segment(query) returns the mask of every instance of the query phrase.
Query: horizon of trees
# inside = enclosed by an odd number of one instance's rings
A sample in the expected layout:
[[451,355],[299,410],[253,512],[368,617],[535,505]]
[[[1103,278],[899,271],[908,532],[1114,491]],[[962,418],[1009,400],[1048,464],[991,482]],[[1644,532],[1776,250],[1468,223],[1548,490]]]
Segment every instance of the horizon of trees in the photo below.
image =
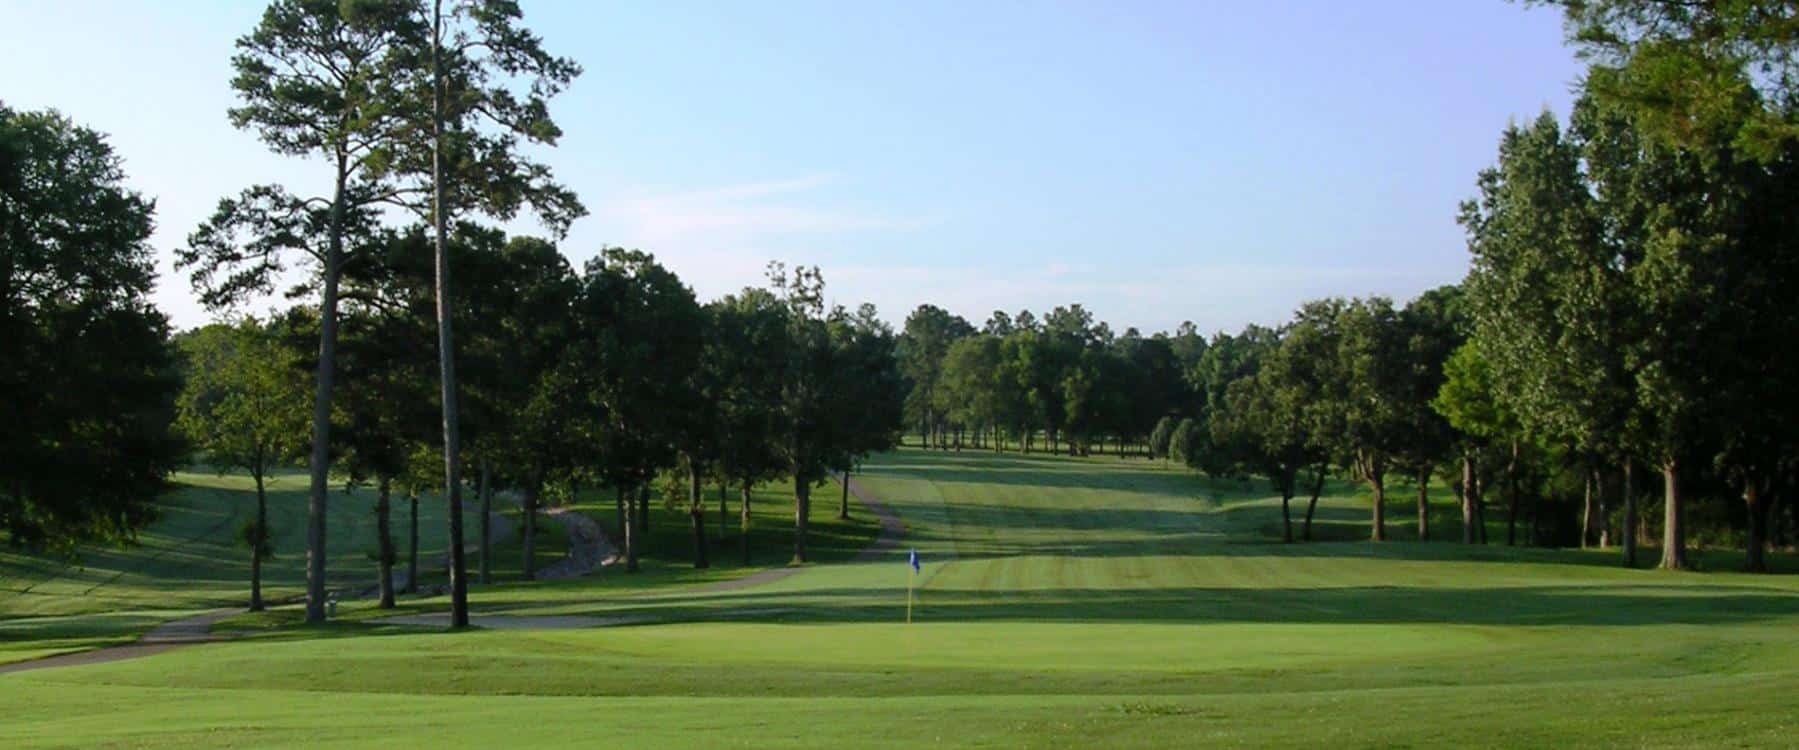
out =
[[[1008,437],[1029,453],[1038,434],[1077,455],[1110,437],[1120,453],[1148,437],[1147,454],[1174,457],[1214,475],[1263,475],[1281,496],[1284,540],[1293,540],[1290,500],[1312,487],[1300,534],[1309,539],[1317,494],[1332,469],[1369,486],[1372,539],[1384,538],[1386,479],[1397,470],[1411,476],[1418,491],[1418,537],[1429,538],[1428,487],[1432,474],[1446,475],[1461,499],[1465,542],[1486,542],[1484,490],[1496,484],[1504,499],[1508,544],[1518,541],[1520,517],[1528,517],[1527,541],[1621,545],[1627,565],[1650,530],[1639,505],[1638,466],[1661,474],[1661,568],[1686,569],[1689,527],[1741,538],[1749,571],[1764,571],[1770,539],[1790,536],[1799,485],[1799,402],[1793,398],[1799,311],[1791,302],[1799,285],[1799,66],[1799,28],[1789,2],[1663,3],[1646,0],[1542,0],[1564,11],[1569,41],[1591,63],[1567,124],[1548,114],[1502,133],[1497,165],[1482,172],[1459,217],[1469,236],[1471,272],[1459,286],[1428,292],[1400,310],[1383,297],[1306,303],[1288,324],[1201,339],[1191,327],[1146,338],[1132,330],[1116,338],[1077,305],[1055,309],[1040,323],[1029,313],[996,313],[980,328],[927,304],[907,318],[903,370],[912,381],[905,412],[929,445],[962,447],[964,431],[999,448]],[[1176,362],[1184,391],[1169,395],[1169,362]]]
[[[1565,0],[1569,39],[1591,63],[1573,112],[1510,125],[1460,213],[1472,261],[1467,278],[1399,305],[1383,297],[1315,299],[1284,323],[1204,336],[1190,322],[1169,333],[1116,332],[1078,304],[971,321],[925,303],[896,332],[870,307],[826,309],[819,269],[770,264],[767,283],[705,304],[649,253],[608,247],[576,271],[554,243],[586,209],[524,150],[557,141],[547,102],[581,72],[574,62],[547,54],[508,0],[342,3],[332,0],[275,0],[231,61],[239,104],[227,115],[278,153],[332,166],[332,190],[312,197],[261,184],[226,199],[176,254],[203,303],[223,314],[278,292],[294,307],[177,335],[151,304],[153,202],[127,188],[121,163],[101,136],[56,114],[0,110],[0,333],[7,343],[0,388],[14,427],[0,442],[0,522],[14,546],[67,551],[85,540],[124,540],[150,519],[150,499],[193,448],[256,477],[303,454],[310,476],[307,617],[323,618],[327,483],[367,484],[376,490],[384,603],[391,604],[400,546],[390,538],[393,491],[405,495],[414,514],[407,582],[417,585],[417,497],[434,489],[449,506],[453,622],[467,621],[461,490],[471,475],[481,549],[496,489],[521,495],[527,543],[547,486],[598,485],[615,491],[627,568],[636,569],[653,488],[673,485],[693,524],[695,565],[709,564],[702,485],[749,487],[779,478],[795,483],[794,561],[805,562],[812,489],[913,430],[934,447],[1166,458],[1215,477],[1263,477],[1280,498],[1282,541],[1312,540],[1317,499],[1333,475],[1367,487],[1371,539],[1386,539],[1391,487],[1416,490],[1418,539],[1431,539],[1428,488],[1441,479],[1458,495],[1464,543],[1487,543],[1489,495],[1505,515],[1506,543],[1620,547],[1627,565],[1657,536],[1662,568],[1688,568],[1691,542],[1742,545],[1751,571],[1799,525],[1799,402],[1790,394],[1799,364],[1799,247],[1799,108],[1792,15],[1770,0],[1719,5]],[[550,237],[508,236],[490,226],[532,210]],[[264,558],[269,531],[260,520],[243,531],[254,562]]]

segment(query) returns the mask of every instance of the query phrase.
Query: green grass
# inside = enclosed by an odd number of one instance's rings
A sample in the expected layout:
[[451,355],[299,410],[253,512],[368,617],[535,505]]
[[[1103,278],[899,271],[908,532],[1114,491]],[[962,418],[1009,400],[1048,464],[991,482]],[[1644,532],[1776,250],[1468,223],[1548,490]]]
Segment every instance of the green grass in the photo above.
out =
[[[256,513],[253,486],[247,477],[204,473],[178,473],[176,488],[157,501],[158,520],[126,546],[83,548],[73,560],[0,551],[0,616],[63,615],[142,609],[190,609],[239,605],[248,598],[249,552],[238,542],[240,527]],[[269,482],[268,503],[276,557],[263,566],[265,597],[276,600],[300,595],[304,590],[306,475],[287,471]],[[377,580],[373,555],[375,548],[374,490],[361,487],[353,493],[333,492],[329,503],[328,567],[330,587],[370,586]],[[433,497],[420,499],[422,556],[443,554],[443,505]],[[403,498],[394,499],[394,532],[403,534],[407,510]]]
[[[948,455],[909,450],[877,459],[858,480],[906,520],[904,543],[871,563],[846,562],[875,530],[861,509],[855,523],[834,523],[835,486],[815,500],[826,562],[762,585],[726,589],[721,583],[762,569],[735,565],[734,536],[714,551],[717,569],[695,572],[686,562],[691,539],[680,512],[658,508],[646,573],[475,589],[476,614],[577,614],[631,619],[628,626],[572,630],[437,632],[379,624],[380,613],[358,604],[330,627],[291,627],[276,613],[247,641],[201,646],[128,662],[0,676],[0,747],[448,746],[823,747],[1561,746],[1754,747],[1790,745],[1799,729],[1791,698],[1799,683],[1799,579],[1623,569],[1612,552],[1462,547],[1448,542],[1277,544],[1277,503],[1260,484],[1214,483],[1140,459]],[[785,487],[758,493],[755,547],[764,564],[784,562]],[[1319,510],[1330,539],[1366,536],[1366,496],[1335,484]],[[904,625],[908,547],[924,556],[913,626]],[[1390,509],[1394,532],[1411,523],[1409,494]],[[441,610],[441,598],[404,601],[406,610]],[[609,524],[610,504],[583,498]],[[1437,497],[1444,523],[1454,509]]]
[[[24,554],[0,547],[0,663],[128,641],[162,621],[203,610],[244,605],[248,599],[249,554],[239,542],[239,530],[255,513],[254,487],[248,477],[188,472],[176,475],[176,487],[157,500],[158,519],[127,545],[83,548],[71,557]],[[275,476],[268,484],[269,514],[276,556],[264,565],[264,595],[271,603],[294,599],[304,593],[306,475],[289,471]],[[376,548],[373,489],[344,492],[333,492],[329,506],[328,583],[332,588],[361,589],[378,581],[373,555]],[[420,499],[421,561],[441,558],[444,548],[443,504],[434,498]],[[395,534],[404,531],[406,504],[396,497],[394,505]]]

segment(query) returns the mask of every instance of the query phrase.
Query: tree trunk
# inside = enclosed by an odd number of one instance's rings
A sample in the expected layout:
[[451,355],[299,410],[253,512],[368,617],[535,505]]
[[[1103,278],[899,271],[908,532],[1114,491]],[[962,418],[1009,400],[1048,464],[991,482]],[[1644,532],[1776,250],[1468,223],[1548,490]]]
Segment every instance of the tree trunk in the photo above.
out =
[[1596,520],[1595,495],[1595,481],[1596,471],[1589,471],[1583,484],[1583,499],[1580,548],[1586,549],[1591,546],[1593,535],[1593,527]]
[[308,524],[306,623],[322,623],[325,619],[328,494],[329,489],[331,408],[338,329],[339,274],[343,256],[343,232],[348,170],[347,156],[341,152],[337,156],[336,178],[327,234],[327,249],[322,277],[319,357],[316,373],[311,449]]
[[1464,544],[1474,544],[1476,535],[1476,528],[1474,463],[1470,455],[1464,454],[1461,462],[1462,476],[1460,494],[1463,528],[1462,540]]
[[1420,468],[1417,476],[1418,484],[1418,541],[1429,541],[1430,535],[1429,483],[1432,473],[1431,467],[1427,465]]
[[839,520],[850,520],[849,491],[850,472],[846,469],[841,476],[841,484],[840,507]]
[[751,522],[751,488],[750,483],[746,481],[741,486],[740,511],[740,540],[742,563],[746,567],[751,565],[751,542],[750,538]]
[[378,491],[376,511],[377,521],[379,609],[391,609],[395,607],[395,593],[393,583],[393,570],[396,554],[391,534],[391,477],[383,476],[378,479]]
[[[625,499],[621,506],[624,516],[622,523],[624,548],[626,567],[626,572],[635,573],[639,571],[639,553],[641,525],[636,517],[638,513],[638,505],[634,500]],[[630,488],[621,488],[621,497],[628,497]]]
[[1372,490],[1373,502],[1371,540],[1377,542],[1385,540],[1384,519],[1384,475],[1377,471],[1370,471],[1368,478]]
[[1792,499],[1789,488],[1788,493],[1775,493],[1769,500],[1769,535],[1768,542],[1771,547],[1780,548],[1788,544],[1787,523],[1783,519],[1783,511],[1791,511]]
[[729,521],[728,508],[728,482],[721,480],[718,485],[719,512],[720,516],[716,533],[716,540],[722,543],[726,534],[725,530]]
[[810,504],[810,485],[803,477],[796,474],[794,479],[796,503],[795,512],[795,526],[793,563],[809,563],[806,547]]
[[447,93],[442,56],[442,0],[434,0],[431,44],[433,92],[432,217],[434,232],[436,313],[437,317],[444,454],[444,472],[448,515],[450,598],[450,627],[455,630],[469,625],[460,475],[460,447],[458,390],[454,362],[450,271],[448,259],[444,145],[444,128]]
[[[14,477],[11,483],[11,494],[12,502],[6,513],[6,521],[9,534],[9,543],[11,548],[16,551],[23,548],[24,540],[22,535],[24,500],[23,482],[20,478]],[[4,279],[5,275],[0,273],[0,279]]]
[[265,484],[262,471],[254,471],[257,501],[256,531],[253,538],[256,543],[252,545],[251,590],[248,611],[259,612],[265,609],[261,588],[261,573],[264,544],[260,543],[268,536]]
[[702,497],[702,486],[701,475],[697,462],[689,461],[688,473],[689,485],[689,514],[691,519],[695,545],[694,568],[699,569],[709,568],[708,554],[704,520],[705,509]]
[[1626,456],[1623,463],[1622,472],[1623,516],[1621,534],[1624,560],[1626,567],[1635,567],[1637,563],[1638,533],[1638,509],[1633,480],[1633,460]]
[[1751,477],[1745,481],[1744,498],[1747,507],[1749,526],[1746,554],[1746,572],[1767,573],[1766,553],[1771,503],[1767,502],[1762,493],[1755,478]]
[[628,488],[621,482],[615,489],[615,495],[618,529],[616,538],[623,540],[628,536],[630,519],[627,509],[627,496]]
[[651,526],[650,511],[651,506],[650,497],[653,488],[652,484],[653,480],[647,480],[638,487],[637,512],[634,517],[634,521],[637,525],[641,546],[647,551],[647,536]]
[[409,594],[418,591],[419,529],[419,500],[416,489],[408,492],[410,508],[408,574],[406,590]]
[[543,480],[541,473],[534,473],[527,480],[523,489],[521,501],[522,531],[522,573],[525,580],[535,580],[535,547],[536,519]]
[[1518,485],[1516,480],[1520,451],[1520,446],[1518,440],[1512,440],[1511,445],[1511,455],[1506,468],[1506,484],[1508,493],[1507,546],[1515,546],[1515,539],[1516,523],[1520,504],[1519,499]]
[[1660,567],[1670,570],[1684,570],[1689,566],[1684,545],[1685,534],[1682,519],[1682,506],[1678,483],[1678,467],[1676,459],[1667,459],[1663,466],[1665,505],[1663,544],[1663,555]]
[[1543,544],[1543,537],[1541,531],[1541,521],[1544,492],[1533,492],[1531,507],[1531,519],[1527,541],[1527,545],[1536,546]]
[[1312,524],[1319,498],[1326,480],[1326,473],[1324,465],[1320,464],[1315,468],[1314,479],[1306,513],[1303,520],[1302,533],[1302,539],[1308,542],[1312,541]]
[[479,565],[479,581],[484,584],[491,583],[491,570],[492,546],[491,542],[492,490],[490,467],[488,461],[484,458],[480,460],[478,497],[480,502],[479,535],[480,558]]
[[1292,495],[1293,480],[1290,476],[1281,486],[1281,507],[1283,526],[1283,544],[1290,544],[1294,541],[1290,511],[1290,502]]
[[638,550],[640,556],[647,552],[650,523],[651,496],[653,487],[650,481],[646,481],[637,487],[637,511],[634,517],[634,522],[637,526]]
[[1602,468],[1596,467],[1593,474],[1595,498],[1597,543],[1600,549],[1606,549],[1610,547],[1613,539],[1609,519],[1609,497],[1606,491],[1606,475]]
[[1485,545],[1490,541],[1486,522],[1484,496],[1484,486],[1477,472],[1474,479],[1473,501],[1476,519],[1476,528],[1480,545]]

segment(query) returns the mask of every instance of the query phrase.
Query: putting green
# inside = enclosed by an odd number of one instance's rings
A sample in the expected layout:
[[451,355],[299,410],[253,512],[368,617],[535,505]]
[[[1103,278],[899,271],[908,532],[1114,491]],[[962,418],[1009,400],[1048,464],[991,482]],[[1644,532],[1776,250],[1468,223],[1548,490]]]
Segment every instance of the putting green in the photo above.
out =
[[[1279,511],[1261,484],[1212,483],[1148,461],[904,452],[878,458],[856,481],[907,522],[903,542],[870,562],[831,562],[756,587],[721,586],[753,568],[482,588],[473,597],[478,612],[528,617],[574,615],[631,625],[577,629],[449,633],[369,623],[380,614],[357,605],[332,627],[263,630],[243,641],[199,646],[132,661],[0,676],[0,746],[376,746],[889,747],[1496,746],[1585,744],[1664,747],[1788,745],[1799,732],[1791,697],[1799,686],[1799,579],[1619,569],[1610,553],[1479,548],[1436,542],[1278,544],[1270,538]],[[1368,513],[1359,494],[1337,485],[1320,508],[1320,531],[1332,539],[1356,536]],[[908,548],[921,553],[914,624],[904,625]],[[410,613],[442,609],[439,599],[407,602]],[[871,531],[866,518],[842,529]]]

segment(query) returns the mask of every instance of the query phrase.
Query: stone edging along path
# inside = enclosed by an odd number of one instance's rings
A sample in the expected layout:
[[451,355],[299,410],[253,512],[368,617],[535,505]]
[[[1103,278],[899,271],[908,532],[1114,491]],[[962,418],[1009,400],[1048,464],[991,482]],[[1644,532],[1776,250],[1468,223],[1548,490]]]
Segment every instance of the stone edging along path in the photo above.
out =
[[195,644],[228,640],[226,636],[216,635],[210,632],[216,622],[241,612],[237,609],[222,609],[163,623],[132,643],[14,663],[0,666],[0,674],[111,662],[143,657]]

